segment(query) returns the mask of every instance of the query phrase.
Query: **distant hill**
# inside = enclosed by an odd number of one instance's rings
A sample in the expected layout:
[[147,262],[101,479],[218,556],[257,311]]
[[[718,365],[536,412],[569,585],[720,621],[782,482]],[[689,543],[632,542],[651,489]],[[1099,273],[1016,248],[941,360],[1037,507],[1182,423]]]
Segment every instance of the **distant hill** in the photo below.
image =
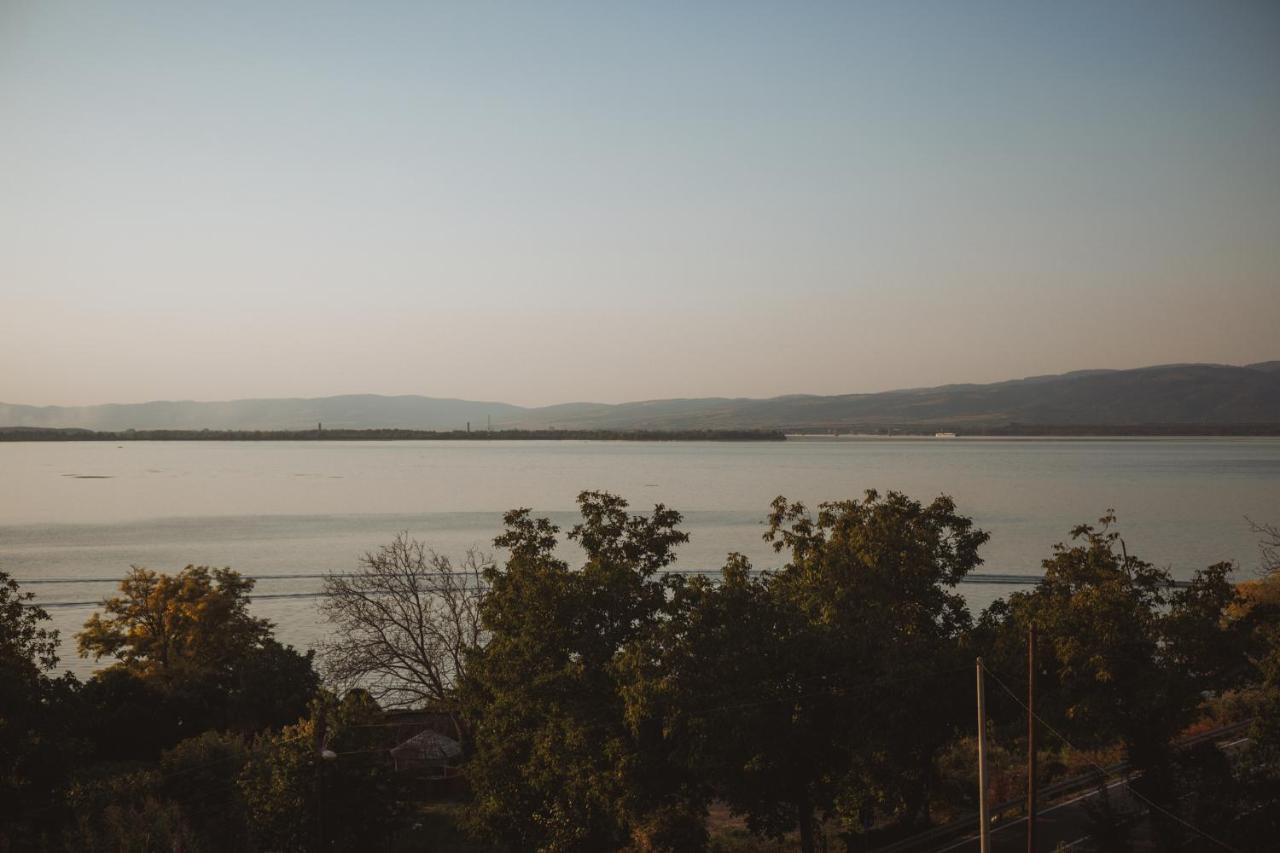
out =
[[988,428],[1012,424],[1113,426],[1155,424],[1217,425],[1280,424],[1280,362],[1241,367],[1214,365],[1173,365],[1127,370],[1091,370],[981,385],[955,385],[867,394],[828,396],[796,395],[765,399],[701,399],[649,401],[610,406],[582,404],[544,408],[528,413],[522,421],[527,426],[662,428],[806,428],[942,426]]
[[474,428],[484,428],[487,417],[496,422],[513,420],[527,411],[509,404],[414,396],[347,395],[321,398],[251,399],[219,402],[162,401],[133,404],[112,404],[82,407],[40,407],[0,404],[0,426],[76,428],[111,431],[134,429],[292,430],[314,428],[318,422],[332,428],[397,428],[439,430],[463,429],[469,420]]
[[1090,370],[981,385],[959,385],[837,396],[792,395],[767,399],[717,398],[655,400],[620,404],[569,403],[531,409],[502,403],[410,396],[355,395],[309,399],[266,399],[213,402],[176,401],[77,407],[40,407],[0,404],[0,427],[48,427],[105,430],[146,429],[228,429],[261,430],[309,429],[318,422],[335,429],[392,428],[433,430],[482,429],[490,419],[495,428],[614,430],[765,429],[821,429],[950,428],[975,431],[1018,426],[1115,427],[1150,425],[1227,426],[1280,424],[1280,360],[1244,366],[1181,364],[1126,370]]

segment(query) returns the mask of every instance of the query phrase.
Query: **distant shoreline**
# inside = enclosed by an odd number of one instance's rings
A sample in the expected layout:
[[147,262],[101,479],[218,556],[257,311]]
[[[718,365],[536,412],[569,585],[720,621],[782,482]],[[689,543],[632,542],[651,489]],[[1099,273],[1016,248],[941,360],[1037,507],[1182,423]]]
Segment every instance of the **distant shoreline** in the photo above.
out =
[[335,429],[283,430],[210,430],[173,429],[98,431],[78,428],[0,427],[0,442],[153,441],[508,441],[749,442],[828,439],[926,439],[942,441],[970,438],[1157,438],[1280,437],[1280,424],[1200,425],[1176,424],[1113,425],[1034,425],[1015,424],[995,427],[927,426],[804,428],[769,430],[738,429],[672,430],[495,429],[490,430]]
[[852,437],[863,438],[946,438],[937,433],[951,433],[957,438],[1060,438],[1165,437],[1171,438],[1216,437],[1280,437],[1280,423],[1228,424],[1124,424],[1120,425],[1094,424],[1014,424],[999,425],[969,425],[947,424],[876,426],[869,425],[833,428],[787,428],[784,433],[790,438]]
[[781,431],[765,430],[522,430],[503,429],[478,431],[459,430],[443,431],[396,429],[227,430],[146,430],[100,431],[72,428],[0,428],[0,442],[136,441],[413,441],[580,440],[650,442],[673,441],[740,442],[785,441],[786,437]]

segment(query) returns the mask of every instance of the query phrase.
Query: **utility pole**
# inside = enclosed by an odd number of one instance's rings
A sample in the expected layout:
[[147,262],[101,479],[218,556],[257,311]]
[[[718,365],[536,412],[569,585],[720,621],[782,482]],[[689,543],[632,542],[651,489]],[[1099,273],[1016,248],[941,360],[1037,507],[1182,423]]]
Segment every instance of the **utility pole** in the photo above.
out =
[[978,732],[977,736],[978,750],[979,814],[980,828],[980,853],[990,853],[990,824],[988,795],[985,698],[983,661],[980,656],[976,660],[976,680],[977,702]]
[[326,731],[325,709],[320,708],[314,726],[314,736],[316,771],[315,778],[316,806],[316,824],[317,850],[323,850],[325,846],[324,827],[323,776],[323,772]]
[[1035,700],[1036,667],[1035,662],[1036,627],[1033,621],[1029,627],[1027,646],[1028,676],[1027,717],[1027,853],[1035,853],[1036,847],[1037,773],[1037,763],[1034,714]]

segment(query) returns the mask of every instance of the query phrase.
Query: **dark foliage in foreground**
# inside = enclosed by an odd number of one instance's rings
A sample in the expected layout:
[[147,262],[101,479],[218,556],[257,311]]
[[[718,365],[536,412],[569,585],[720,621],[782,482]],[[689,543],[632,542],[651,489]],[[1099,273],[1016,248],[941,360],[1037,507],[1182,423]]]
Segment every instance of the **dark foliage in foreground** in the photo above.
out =
[[[1211,837],[1239,849],[1263,849],[1280,826],[1280,532],[1262,525],[1267,575],[1232,585],[1227,564],[1210,566],[1176,589],[1165,571],[1129,554],[1109,512],[1097,525],[1082,525],[1044,561],[1045,583],[996,602],[974,621],[954,586],[977,567],[986,537],[945,495],[925,504],[895,492],[807,507],[780,497],[773,503],[764,534],[785,559],[779,569],[757,573],[741,555],[729,555],[720,577],[666,574],[685,540],[680,513],[661,505],[639,514],[612,493],[581,493],[581,522],[565,533],[525,508],[511,511],[495,544],[506,551],[505,562],[472,561],[467,583],[443,583],[433,574],[450,565],[403,537],[364,563],[356,583],[332,586],[331,614],[347,620],[344,679],[371,672],[383,699],[416,689],[438,718],[453,719],[466,751],[464,824],[485,849],[560,851],[695,851],[714,847],[707,818],[713,803],[727,805],[758,837],[812,851],[840,841],[854,851],[917,832],[938,815],[972,807],[973,657],[988,662],[991,740],[1006,760],[1022,751],[1025,635],[1031,623],[1039,630],[1037,707],[1055,755],[1093,749],[1127,760],[1148,819],[1098,799],[1094,838],[1122,846],[1144,819],[1165,849],[1201,849]],[[428,790],[388,762],[388,719],[370,692],[354,688],[342,698],[320,688],[311,658],[275,641],[270,624],[249,614],[251,581],[227,569],[191,567],[171,576],[135,568],[77,636],[81,651],[117,660],[85,682],[55,675],[57,638],[27,594],[0,572],[0,850],[379,850],[412,833]],[[1230,708],[1234,719],[1254,718],[1251,748],[1228,759],[1211,741],[1178,750],[1179,736]],[[580,546],[586,560],[574,567],[559,555],[563,534]],[[380,630],[379,613],[392,623],[410,618],[409,630]]]

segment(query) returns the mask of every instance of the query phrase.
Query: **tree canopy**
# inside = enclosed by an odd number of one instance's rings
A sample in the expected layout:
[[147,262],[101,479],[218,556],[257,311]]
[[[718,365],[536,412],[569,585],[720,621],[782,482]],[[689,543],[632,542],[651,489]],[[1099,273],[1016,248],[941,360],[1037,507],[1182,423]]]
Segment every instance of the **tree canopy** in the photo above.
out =
[[[275,640],[270,621],[250,615],[249,608],[254,581],[230,569],[189,566],[173,576],[134,566],[120,583],[120,594],[101,602],[105,614],[94,612],[76,638],[81,655],[117,658],[117,662],[96,674],[86,687],[86,699],[103,710],[91,725],[92,737],[106,748],[144,749],[150,754],[204,728],[234,728],[247,733],[297,720],[319,685],[310,653],[301,654]],[[120,707],[138,707],[140,714],[119,715]]]
[[256,582],[231,570],[189,565],[176,575],[165,575],[135,565],[120,583],[120,595],[104,600],[101,605],[106,617],[95,611],[77,636],[78,649],[83,656],[117,657],[127,668],[141,675],[170,679],[193,673],[224,673],[233,663],[260,647],[271,636],[271,622],[248,615],[249,595]]
[[1195,719],[1204,697],[1236,685],[1246,674],[1246,634],[1228,618],[1238,600],[1235,588],[1228,580],[1231,564],[1221,563],[1196,572],[1188,587],[1176,590],[1168,571],[1130,554],[1117,529],[1114,513],[1109,512],[1095,525],[1081,525],[1071,530],[1071,543],[1055,545],[1052,556],[1044,561],[1045,581],[1032,591],[1015,593],[1006,601],[996,602],[984,615],[979,641],[987,646],[989,663],[998,671],[1018,673],[1025,669],[1022,658],[1028,626],[1036,624],[1039,639],[1037,651],[1038,710],[1079,747],[1098,747],[1119,740],[1128,759],[1141,775],[1134,789],[1158,810],[1155,818],[1167,844],[1181,843],[1178,823],[1160,815],[1178,812],[1173,746],[1174,738]]
[[[335,621],[326,669],[346,695],[319,689],[312,658],[276,641],[270,623],[251,614],[252,580],[229,570],[190,566],[173,576],[135,567],[77,637],[82,653],[114,661],[84,682],[56,673],[58,637],[31,595],[0,571],[0,845],[20,849],[350,849],[392,841],[424,794],[389,758],[388,749],[424,729],[443,735],[456,717],[466,801],[455,806],[478,843],[519,851],[693,851],[718,848],[707,815],[727,807],[754,836],[816,852],[835,840],[856,851],[907,836],[973,803],[973,657],[985,659],[996,786],[1006,795],[1025,784],[1017,759],[1026,733],[1021,699],[1028,627],[1038,630],[1036,703],[1056,777],[1124,751],[1134,794],[1148,805],[1157,841],[1170,850],[1211,836],[1251,850],[1280,826],[1280,569],[1234,585],[1232,564],[1214,563],[1185,581],[1129,552],[1110,511],[1096,524],[1080,525],[1043,560],[1043,583],[992,603],[975,622],[956,585],[979,566],[987,535],[945,495],[923,502],[893,491],[809,507],[781,496],[772,503],[763,530],[779,561],[762,571],[730,553],[719,575],[669,572],[687,538],[679,513],[661,504],[636,512],[618,495],[590,490],[578,495],[579,520],[566,530],[524,508],[505,514],[500,563],[473,554],[457,564],[404,535],[367,556],[358,573],[329,578],[325,606]],[[1180,748],[1188,730],[1254,717],[1250,747],[1229,759],[1211,742]],[[561,549],[567,542],[583,555],[571,564]],[[385,712],[378,699],[417,707]],[[1096,839],[1123,837],[1100,822]]]
[[621,846],[641,824],[630,811],[635,744],[625,723],[615,661],[628,643],[652,628],[664,603],[663,585],[653,574],[674,560],[674,548],[688,537],[678,529],[680,514],[657,504],[649,514],[628,514],[626,501],[608,493],[584,492],[577,498],[583,519],[569,534],[586,551],[586,564],[575,572],[555,554],[559,529],[545,518],[534,518],[528,509],[513,510],[504,517],[506,530],[494,543],[510,553],[505,565],[485,573],[490,587],[480,611],[489,642],[474,652],[466,684],[467,707],[474,724],[475,751],[467,770],[475,796],[473,823],[480,833],[513,849],[558,851],[611,849]]
[[35,847],[55,831],[67,816],[58,795],[74,760],[77,745],[72,733],[76,682],[70,675],[54,676],[53,671],[58,663],[58,632],[48,627],[48,612],[32,603],[34,595],[23,591],[9,574],[0,570],[0,849]]

